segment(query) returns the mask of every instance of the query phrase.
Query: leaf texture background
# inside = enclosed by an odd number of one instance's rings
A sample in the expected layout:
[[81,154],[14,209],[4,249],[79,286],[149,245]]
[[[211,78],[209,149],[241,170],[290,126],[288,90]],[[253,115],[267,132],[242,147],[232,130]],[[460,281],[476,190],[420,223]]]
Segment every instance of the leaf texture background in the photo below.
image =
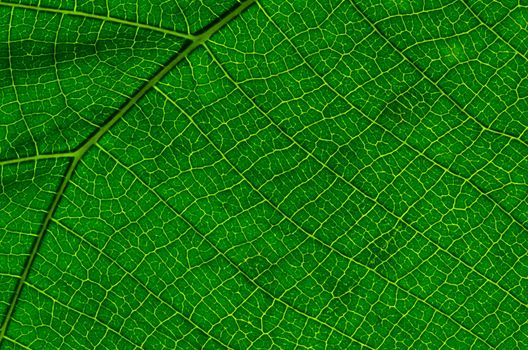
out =
[[75,0],[0,0],[0,284],[0,349],[528,349],[528,5],[525,1],[463,0],[257,0],[233,1],[197,0]]

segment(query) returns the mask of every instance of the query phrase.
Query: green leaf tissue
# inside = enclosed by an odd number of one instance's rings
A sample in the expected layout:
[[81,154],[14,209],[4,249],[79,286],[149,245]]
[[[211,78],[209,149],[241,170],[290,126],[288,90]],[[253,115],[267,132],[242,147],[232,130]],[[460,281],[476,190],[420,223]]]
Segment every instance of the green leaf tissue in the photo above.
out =
[[0,0],[0,349],[66,350],[203,349],[327,349],[433,349],[528,349],[528,1],[517,0]]

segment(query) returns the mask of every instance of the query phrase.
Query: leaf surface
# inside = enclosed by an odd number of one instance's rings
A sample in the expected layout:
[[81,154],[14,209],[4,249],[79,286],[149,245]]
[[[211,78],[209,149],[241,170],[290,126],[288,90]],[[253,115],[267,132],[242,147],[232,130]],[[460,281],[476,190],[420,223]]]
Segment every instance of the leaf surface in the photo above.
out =
[[269,0],[101,1],[1,0],[0,5],[0,273],[0,349],[450,349],[522,349],[528,346],[528,31],[528,7],[513,1],[472,0],[400,1],[289,1]]

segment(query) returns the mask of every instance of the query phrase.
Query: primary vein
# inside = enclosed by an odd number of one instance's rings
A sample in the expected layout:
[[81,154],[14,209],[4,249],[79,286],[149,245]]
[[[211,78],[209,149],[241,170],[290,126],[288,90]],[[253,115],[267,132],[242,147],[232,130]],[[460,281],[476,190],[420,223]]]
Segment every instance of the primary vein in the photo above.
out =
[[[225,13],[217,20],[191,36],[192,40],[178,53],[141,88],[131,97],[129,101],[120,108],[115,115],[105,122],[101,128],[91,136],[73,152],[70,154],[73,158],[55,195],[52,203],[48,211],[41,227],[32,245],[22,273],[18,281],[13,295],[0,329],[0,346],[5,338],[8,327],[28,276],[37,255],[50,222],[77,167],[86,153],[147,93],[158,82],[164,77],[180,62],[185,59],[188,55],[205,42],[214,34],[229,22],[257,1],[255,0],[246,0],[238,4],[229,11]],[[24,5],[11,4],[0,2],[0,5],[5,5],[15,7],[29,7]],[[52,12],[67,13],[61,10],[52,10]],[[35,8],[30,5],[29,8]]]

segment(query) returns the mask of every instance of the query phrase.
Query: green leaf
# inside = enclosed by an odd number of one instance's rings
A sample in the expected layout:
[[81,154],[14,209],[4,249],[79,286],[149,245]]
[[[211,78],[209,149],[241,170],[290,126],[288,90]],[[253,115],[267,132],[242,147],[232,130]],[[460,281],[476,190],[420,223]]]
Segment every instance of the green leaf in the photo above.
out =
[[528,7],[521,1],[467,0],[402,1],[302,0],[200,0],[76,0],[0,0],[0,285],[0,349],[499,349],[528,349]]

